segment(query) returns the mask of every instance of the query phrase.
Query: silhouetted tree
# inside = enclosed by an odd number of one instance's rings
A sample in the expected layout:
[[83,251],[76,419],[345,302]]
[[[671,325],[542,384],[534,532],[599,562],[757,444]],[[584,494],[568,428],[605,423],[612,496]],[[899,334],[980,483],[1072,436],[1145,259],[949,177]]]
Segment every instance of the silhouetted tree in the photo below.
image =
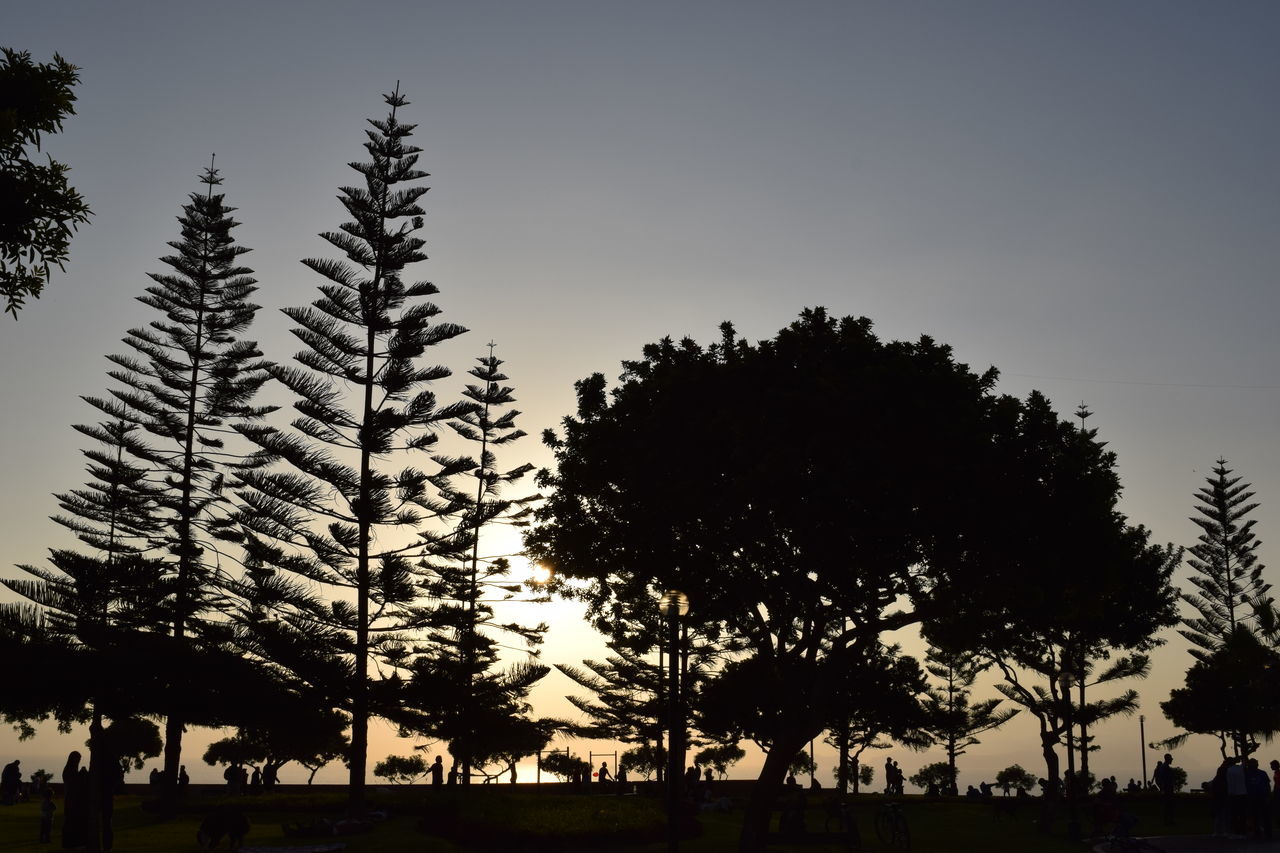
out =
[[[125,716],[111,721],[102,731],[100,736],[101,742],[100,748],[106,756],[114,757],[119,763],[121,775],[131,769],[140,771],[145,765],[146,760],[161,755],[163,744],[158,726],[151,721],[143,718]],[[95,745],[88,743],[91,749]]]
[[[528,696],[535,684],[549,672],[550,667],[530,661],[519,662],[503,670],[491,669],[470,682],[470,704],[459,705],[459,685],[467,683],[459,670],[466,663],[453,657],[431,659],[424,656],[414,661],[412,679],[406,690],[408,702],[418,714],[416,721],[401,728],[411,731],[430,734],[448,741],[450,753],[460,767],[481,767],[500,762],[509,770],[507,759],[529,746],[527,755],[538,752],[562,724],[554,720],[533,720]],[[468,708],[466,714],[459,713],[462,706]]]
[[[1033,393],[1000,444],[1018,464],[1004,473],[1003,491],[1010,500],[1003,522],[1027,551],[979,586],[957,590],[954,614],[925,626],[931,638],[942,649],[979,653],[992,663],[1003,680],[995,689],[1036,718],[1050,794],[1062,791],[1057,746],[1082,722],[1137,709],[1137,693],[1131,690],[1081,709],[1071,691],[1083,682],[1094,683],[1092,668],[1119,652],[1123,657],[1105,669],[1106,681],[1146,674],[1146,651],[1162,642],[1156,632],[1176,623],[1176,593],[1169,580],[1181,557],[1176,548],[1152,546],[1146,528],[1131,526],[1117,508],[1120,489],[1114,454],[1096,439],[1096,431],[1077,428],[1059,418],[1041,394]],[[1047,831],[1052,813],[1046,805],[1040,827]]]
[[1229,752],[1244,759],[1258,749],[1259,738],[1270,739],[1280,732],[1280,680],[1275,676],[1280,670],[1280,654],[1266,646],[1244,625],[1239,624],[1214,651],[1194,664],[1186,673],[1185,686],[1173,690],[1168,700],[1161,703],[1161,709],[1172,722],[1189,733],[1218,735],[1220,742],[1220,751],[1225,759]]
[[[1115,521],[1113,503],[1094,500],[1081,507],[1057,505],[1080,497],[1052,488],[1058,453],[1022,458],[1014,438],[1027,405],[991,394],[997,373],[974,374],[934,341],[881,343],[865,319],[834,320],[816,309],[771,340],[748,346],[726,326],[721,344],[710,347],[667,339],[645,348],[643,360],[625,363],[621,384],[610,392],[599,373],[578,383],[578,410],[549,441],[557,468],[539,475],[550,494],[527,541],[532,556],[566,576],[588,580],[594,613],[607,615],[614,605],[639,609],[662,589],[683,589],[691,599],[690,619],[742,642],[748,654],[723,669],[756,678],[771,698],[772,747],[747,806],[741,843],[743,851],[761,850],[766,841],[768,815],[791,757],[838,718],[840,673],[880,644],[883,633],[947,615],[988,615],[982,599],[992,584],[1053,559],[1044,543],[1069,541],[1056,520],[1070,516],[1077,547],[1063,548],[1061,556],[1117,557],[1109,570],[1124,575],[1129,567],[1118,560],[1126,529]],[[1019,512],[1017,501],[1038,506],[1039,517]]]
[[723,780],[726,776],[728,767],[745,758],[745,752],[735,744],[717,744],[700,750],[695,756],[693,764],[700,767],[711,767]]
[[[138,300],[163,315],[146,327],[131,329],[124,340],[137,356],[109,356],[116,367],[109,375],[120,385],[106,398],[84,398],[115,421],[140,427],[151,443],[135,439],[129,450],[137,463],[149,467],[156,490],[157,516],[164,522],[162,541],[171,555],[155,585],[164,607],[156,619],[180,646],[209,642],[206,616],[219,603],[222,578],[216,538],[226,523],[230,506],[222,487],[229,470],[243,458],[224,442],[233,427],[257,419],[272,409],[252,406],[252,399],[267,377],[255,342],[240,339],[251,324],[258,307],[248,300],[256,290],[251,271],[237,262],[248,249],[236,243],[231,233],[237,225],[222,195],[213,191],[222,182],[212,164],[200,177],[207,190],[192,194],[179,219],[181,239],[169,243],[176,253],[160,259],[172,272],[149,275],[154,282]],[[184,727],[190,720],[169,712],[165,726],[164,781],[170,794],[176,786]]]
[[540,761],[540,767],[542,771],[557,777],[564,781],[568,781],[581,778],[585,774],[589,774],[592,768],[588,762],[581,758],[559,751],[542,754]]
[[647,780],[655,774],[661,772],[665,765],[666,757],[665,752],[660,748],[651,744],[641,744],[623,752],[619,759],[619,767],[625,769],[631,774],[639,773]]
[[1035,788],[1037,780],[1035,776],[1016,763],[997,772],[995,783],[998,787],[1031,792]]
[[6,623],[26,647],[17,653],[25,657],[51,651],[47,665],[60,671],[43,673],[27,683],[9,681],[8,691],[26,695],[27,709],[9,709],[11,718],[29,728],[31,721],[53,716],[64,729],[73,722],[89,722],[89,765],[92,778],[89,814],[93,847],[99,845],[100,795],[104,778],[114,778],[117,756],[104,745],[104,715],[125,722],[134,713],[157,713],[156,697],[140,687],[145,680],[123,662],[137,646],[135,635],[150,624],[158,609],[157,581],[163,576],[160,562],[147,556],[162,531],[157,509],[159,490],[148,481],[148,469],[132,463],[138,448],[137,428],[120,422],[75,427],[99,445],[85,452],[90,479],[85,487],[56,496],[64,513],[53,519],[74,532],[84,549],[52,549],[49,557],[52,569],[26,565],[18,567],[30,577],[0,582],[32,604],[0,604],[0,622]]
[[1071,721],[1078,732],[1074,738],[1069,735],[1067,739],[1067,749],[1075,749],[1079,757],[1079,777],[1087,779],[1093,778],[1089,768],[1089,754],[1098,748],[1092,745],[1093,737],[1087,734],[1091,727],[1114,716],[1131,714],[1138,709],[1136,690],[1128,689],[1118,697],[1090,700],[1086,697],[1090,688],[1132,678],[1146,678],[1150,671],[1150,660],[1147,654],[1131,654],[1108,660],[1106,655],[1098,659],[1085,658],[1077,662],[1070,674],[1070,685],[1074,695],[1067,692],[1068,701],[1072,701]]
[[319,706],[318,697],[295,693],[284,684],[262,684],[253,695],[245,697],[243,714],[233,736],[211,743],[202,758],[209,765],[238,762],[261,769],[265,780],[278,778],[278,771],[292,760],[309,770],[308,785],[320,768],[345,754],[349,742],[344,735],[348,720],[342,713]]
[[[527,463],[504,472],[499,470],[496,450],[526,435],[514,426],[518,411],[507,407],[516,400],[490,344],[490,354],[469,372],[480,384],[468,384],[463,396],[474,405],[449,423],[458,436],[478,446],[478,458],[468,458],[453,465],[461,470],[460,485],[448,484],[441,497],[446,505],[457,508],[459,519],[454,550],[462,559],[437,561],[433,565],[436,576],[424,589],[436,603],[430,640],[413,662],[414,682],[429,682],[430,687],[408,693],[408,702],[421,695],[437,726],[425,734],[448,739],[451,753],[461,761],[463,785],[468,785],[477,755],[471,746],[496,734],[477,727],[485,709],[477,707],[479,696],[509,687],[512,673],[499,670],[499,638],[522,640],[526,650],[535,655],[548,625],[529,626],[496,620],[492,603],[512,600],[523,588],[510,580],[510,563],[506,556],[488,557],[481,551],[485,532],[498,524],[523,525],[533,497],[515,498],[504,495],[505,488],[521,480],[534,467]],[[546,667],[520,670],[523,676],[546,671]],[[442,681],[441,674],[453,675],[452,681]]]
[[927,688],[922,702],[925,722],[921,728],[933,743],[944,747],[953,780],[959,776],[955,760],[970,747],[979,743],[978,734],[998,728],[1017,714],[1017,709],[1000,709],[1001,700],[997,698],[971,703],[972,687],[980,673],[990,666],[988,662],[963,652],[950,652],[931,647],[926,655],[925,670],[938,681]]
[[489,724],[477,729],[468,747],[473,759],[473,767],[486,777],[486,781],[492,781],[503,774],[508,774],[510,783],[516,783],[516,765],[522,759],[539,754],[550,742],[557,733],[565,728],[565,722],[554,718],[531,719],[528,714],[531,709],[527,705],[511,714],[509,709],[485,710],[484,715]]
[[376,763],[372,772],[375,777],[385,779],[395,784],[411,784],[419,779],[425,778],[429,768],[422,755],[406,756],[396,756],[392,755]]
[[575,727],[575,735],[591,739],[614,740],[626,743],[655,744],[661,742],[665,712],[662,693],[664,673],[654,664],[622,644],[610,644],[611,654],[603,661],[585,660],[582,667],[556,663],[555,668],[576,684],[593,693],[594,697],[567,696],[568,701],[587,717],[588,723]]
[[1202,530],[1197,543],[1188,549],[1187,563],[1194,573],[1187,578],[1197,592],[1181,594],[1181,599],[1192,607],[1198,616],[1184,619],[1179,633],[1195,646],[1189,652],[1202,662],[1231,635],[1239,625],[1252,626],[1255,608],[1265,604],[1270,585],[1262,579],[1263,565],[1257,560],[1256,551],[1260,544],[1254,532],[1255,520],[1246,517],[1258,506],[1250,486],[1232,472],[1225,459],[1218,459],[1208,483],[1196,493],[1196,515],[1190,519]]
[[860,762],[866,750],[888,749],[894,739],[912,749],[924,749],[932,743],[925,727],[928,720],[921,698],[926,692],[927,686],[919,664],[914,658],[902,655],[898,646],[881,646],[869,659],[841,673],[843,679],[834,719],[828,723],[826,742],[836,748],[838,759],[836,774],[838,786],[843,793],[851,781],[855,793],[859,792],[863,771],[871,767]]
[[924,766],[916,773],[911,775],[907,780],[913,785],[923,790],[928,788],[932,785],[938,792],[947,792],[955,790],[957,775],[955,765],[948,761],[939,761]]
[[[365,145],[370,160],[350,164],[364,179],[364,187],[342,187],[340,198],[352,220],[320,236],[346,256],[346,260],[308,259],[303,262],[325,280],[313,305],[285,310],[305,348],[294,357],[302,367],[274,366],[270,373],[296,397],[293,432],[253,424],[239,430],[261,448],[260,459],[279,463],[274,469],[245,472],[241,491],[247,576],[243,593],[250,611],[285,613],[282,622],[343,659],[347,673],[341,682],[318,685],[351,714],[350,797],[354,808],[363,805],[370,715],[396,713],[400,699],[372,665],[376,659],[393,671],[407,664],[414,632],[430,623],[431,607],[421,600],[421,583],[431,578],[430,555],[459,559],[451,531],[429,534],[425,526],[457,510],[436,498],[452,474],[470,469],[466,461],[425,454],[437,441],[437,429],[475,409],[471,401],[439,406],[431,384],[450,375],[446,367],[421,363],[429,348],[465,332],[461,326],[433,321],[440,309],[425,299],[439,291],[431,282],[404,282],[406,268],[426,258],[420,236],[425,173],[416,168],[419,150],[406,142],[415,126],[401,122],[398,111],[409,103],[398,91],[383,98],[391,110],[384,120],[371,120]],[[432,474],[418,466],[433,458]]]
[[62,269],[68,257],[70,237],[77,226],[87,222],[91,212],[79,193],[67,183],[68,166],[47,157],[47,164],[33,163],[27,148],[41,149],[42,135],[60,132],[64,118],[75,113],[73,88],[79,81],[79,69],[55,53],[53,63],[34,63],[29,52],[3,48],[0,60],[0,291],[6,299],[6,311],[15,317],[27,298],[38,298],[49,277],[50,265]]

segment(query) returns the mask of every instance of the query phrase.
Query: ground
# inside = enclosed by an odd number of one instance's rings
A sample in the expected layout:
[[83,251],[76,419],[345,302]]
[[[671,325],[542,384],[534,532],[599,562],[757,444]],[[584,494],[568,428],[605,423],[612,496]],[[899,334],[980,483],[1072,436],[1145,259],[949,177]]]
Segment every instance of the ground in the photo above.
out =
[[[666,849],[658,800],[641,796],[577,795],[559,792],[556,786],[508,788],[484,786],[472,789],[464,803],[437,797],[424,787],[371,791],[372,802],[386,808],[390,816],[371,832],[334,839],[287,837],[281,829],[285,822],[305,822],[342,815],[346,800],[340,789],[289,792],[258,797],[225,798],[219,790],[193,791],[181,815],[164,822],[143,809],[143,795],[120,796],[115,810],[116,853],[197,853],[195,834],[202,817],[221,803],[243,805],[252,825],[245,847],[299,847],[337,841],[346,844],[346,853],[459,853],[471,850],[562,850],[658,853]],[[911,853],[1028,853],[1085,853],[1090,845],[1065,841],[1061,819],[1051,837],[1038,833],[1034,824],[1036,801],[1025,801],[1016,815],[999,814],[990,801],[929,802],[917,797],[902,798],[911,833]],[[1179,822],[1167,830],[1160,823],[1158,802],[1127,801],[1126,806],[1139,817],[1136,834],[1177,836],[1156,841],[1168,853],[1280,853],[1280,842],[1268,846],[1222,841],[1197,834],[1208,830],[1207,804],[1198,797],[1185,797],[1178,808]],[[53,844],[38,844],[38,803],[31,802],[0,808],[0,852],[57,851],[61,811],[55,824]],[[742,806],[736,804],[727,813],[703,813],[699,836],[681,841],[681,851],[704,853],[735,850]],[[804,820],[809,834],[803,842],[778,841],[770,847],[778,853],[819,853],[846,849],[839,838],[822,834],[825,818],[821,795],[812,798]],[[865,851],[892,851],[875,836],[874,815],[883,800],[877,795],[858,797],[855,812]],[[457,820],[457,835],[466,845],[423,833],[418,827],[424,817],[431,828]],[[1084,831],[1090,830],[1087,812],[1082,812]]]

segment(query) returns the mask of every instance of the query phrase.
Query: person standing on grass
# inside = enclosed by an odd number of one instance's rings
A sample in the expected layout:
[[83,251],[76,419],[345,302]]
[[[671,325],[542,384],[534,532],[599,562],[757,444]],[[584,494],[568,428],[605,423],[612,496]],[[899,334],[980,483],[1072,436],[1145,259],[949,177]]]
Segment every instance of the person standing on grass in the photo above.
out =
[[0,770],[0,805],[12,805],[17,802],[20,789],[21,777],[20,760],[15,760]]
[[82,757],[80,751],[71,751],[62,774],[64,807],[62,838],[61,842],[64,850],[85,846],[88,826],[88,801],[89,793],[87,773],[80,765]]
[[1272,782],[1270,812],[1270,817],[1273,825],[1280,822],[1280,761],[1273,759],[1269,765],[1272,772]]
[[1173,825],[1173,809],[1174,775],[1172,765],[1172,755],[1166,753],[1162,762],[1158,763],[1154,770],[1152,780],[1160,791],[1164,805],[1164,825]]
[[1269,841],[1272,837],[1272,827],[1268,804],[1271,794],[1271,786],[1268,774],[1260,768],[1256,758],[1248,758],[1246,774],[1247,807],[1249,831],[1252,837]]

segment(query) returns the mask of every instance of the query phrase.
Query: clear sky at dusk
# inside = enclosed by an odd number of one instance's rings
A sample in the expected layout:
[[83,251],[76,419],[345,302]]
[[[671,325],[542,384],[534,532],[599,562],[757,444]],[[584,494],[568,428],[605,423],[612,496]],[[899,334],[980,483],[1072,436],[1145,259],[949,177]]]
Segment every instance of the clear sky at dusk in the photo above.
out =
[[[76,424],[96,419],[78,395],[100,395],[124,330],[152,319],[136,301],[178,232],[175,217],[213,151],[260,287],[255,336],[272,359],[287,360],[297,348],[279,308],[311,302],[321,280],[298,260],[333,253],[315,234],[343,221],[336,189],[357,179],[346,163],[363,158],[363,120],[383,114],[382,94],[401,84],[432,189],[425,198],[429,260],[418,275],[439,285],[442,318],[473,330],[437,353],[458,380],[492,339],[517,391],[526,438],[503,461],[550,461],[535,437],[573,409],[573,381],[598,370],[611,376],[646,343],[668,334],[712,341],[724,319],[752,340],[770,336],[808,305],[871,318],[884,338],[936,337],[974,368],[999,367],[1002,391],[1019,395],[1039,387],[1067,414],[1083,400],[1120,462],[1125,512],[1162,542],[1193,543],[1192,496],[1220,455],[1256,487],[1262,562],[1280,566],[1280,459],[1276,454],[1280,225],[1280,6],[1263,2],[569,2],[0,2],[0,43],[48,60],[55,51],[83,68],[76,116],[48,143],[96,214],[72,243],[72,263],[16,321],[0,318],[0,566],[41,562],[49,545],[64,542],[51,495],[85,481]],[[961,759],[963,785],[1016,761],[1041,770],[1034,724],[1021,718]],[[1157,707],[1190,665],[1185,643],[1172,635],[1141,691],[1149,739],[1173,733]],[[1102,728],[1095,770],[1125,779],[1139,772],[1136,719]],[[571,663],[600,653],[573,608],[557,604],[544,660]],[[49,734],[21,747],[24,764],[55,769],[80,739]],[[1195,782],[1208,777],[1216,745],[1203,738],[1176,754]],[[553,673],[536,694],[545,713],[562,713],[570,682]],[[383,731],[369,758],[408,750]],[[892,752],[910,773],[935,757]],[[204,772],[192,737],[184,760]],[[0,760],[16,748],[0,735]]]

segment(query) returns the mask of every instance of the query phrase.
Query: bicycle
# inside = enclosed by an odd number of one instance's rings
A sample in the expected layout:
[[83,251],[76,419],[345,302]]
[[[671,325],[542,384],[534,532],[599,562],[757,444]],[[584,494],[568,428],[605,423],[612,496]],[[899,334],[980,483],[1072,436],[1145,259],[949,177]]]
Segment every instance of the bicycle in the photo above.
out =
[[875,817],[875,828],[878,837],[885,845],[910,849],[910,832],[906,817],[899,802],[887,802],[878,808]]

